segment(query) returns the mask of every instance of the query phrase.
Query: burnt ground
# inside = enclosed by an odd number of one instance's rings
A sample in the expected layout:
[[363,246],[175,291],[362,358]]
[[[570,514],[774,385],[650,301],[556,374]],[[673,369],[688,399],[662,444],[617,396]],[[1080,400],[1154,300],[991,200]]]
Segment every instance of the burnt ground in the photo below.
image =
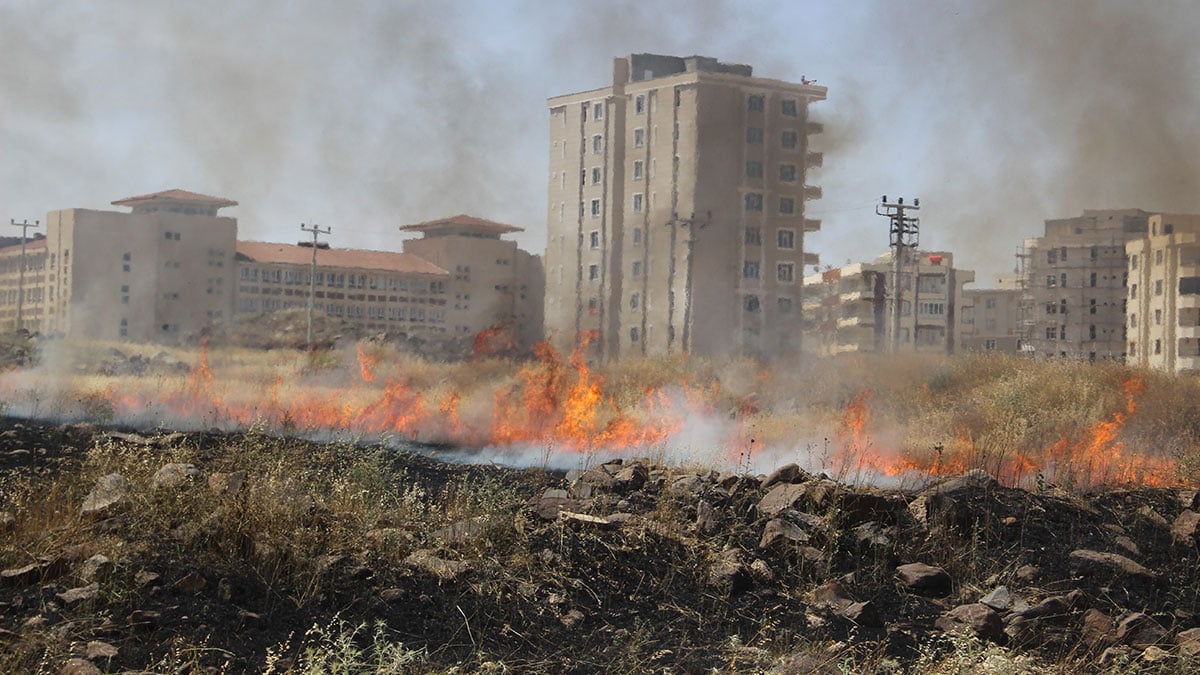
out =
[[[0,418],[0,528],[0,637],[2,670],[58,672],[66,662],[104,672],[282,671],[312,666],[313,626],[367,626],[356,637],[367,651],[378,636],[418,652],[413,671],[559,672],[652,671],[899,672],[927,670],[953,654],[1001,655],[1029,669],[1189,672],[1200,640],[1200,584],[1195,491],[1175,489],[1111,489],[1084,495],[1049,486],[1033,491],[1006,488],[975,472],[912,493],[853,488],[787,466],[769,477],[727,474],[629,460],[568,473],[440,463],[417,454],[349,443],[323,444],[291,439],[267,442],[255,434],[141,432]],[[382,459],[371,471],[389,477],[359,510],[344,509],[337,476],[358,472],[367,454]],[[80,511],[90,490],[120,459],[130,475],[123,496],[91,513]],[[159,468],[184,456],[190,466],[180,480],[159,482]],[[424,507],[406,508],[401,494],[425,496]],[[275,450],[303,463],[271,465]]]

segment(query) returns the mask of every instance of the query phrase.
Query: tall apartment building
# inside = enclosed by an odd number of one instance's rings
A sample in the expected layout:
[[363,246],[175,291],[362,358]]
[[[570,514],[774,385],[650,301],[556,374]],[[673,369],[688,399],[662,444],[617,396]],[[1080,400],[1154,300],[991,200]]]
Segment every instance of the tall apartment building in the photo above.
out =
[[1156,214],[1148,218],[1147,227],[1138,238],[1128,241],[1125,246],[1128,262],[1127,361],[1133,364],[1176,372],[1200,372],[1200,235],[1200,215]]
[[712,58],[637,54],[614,60],[612,86],[550,98],[550,159],[545,324],[549,339],[566,348],[583,332],[596,336],[593,346],[602,357],[689,352],[706,355],[740,350],[771,355],[799,350],[801,285],[803,264],[816,261],[804,251],[804,233],[819,229],[819,221],[805,218],[805,201],[820,197],[820,189],[806,184],[807,167],[821,165],[821,155],[808,151],[808,135],[821,131],[820,124],[808,121],[808,105],[826,97],[826,87],[754,77],[750,66],[722,63]]
[[[804,310],[805,349],[811,353],[826,355],[848,352],[887,352],[891,347],[889,340],[894,299],[894,281],[893,254],[889,252],[870,263],[857,263],[804,277]],[[974,281],[974,271],[955,269],[951,252],[905,251],[900,277],[901,295],[899,346],[902,352],[928,352],[953,353],[960,344],[962,331],[961,316],[970,313],[969,298],[964,292],[963,286]]]
[[237,243],[237,266],[238,270],[237,309],[239,314],[255,314],[307,307],[310,290],[313,296],[314,312],[369,330],[382,331],[426,339],[439,338],[447,333],[447,293],[450,275],[447,271],[411,253],[342,249],[317,246],[317,272],[312,274],[313,247],[310,243],[295,245],[244,241]]
[[[48,213],[45,238],[27,243],[25,256],[24,301],[19,304],[25,329],[70,336],[175,343],[211,322],[233,316],[236,219],[217,215],[220,209],[236,205],[235,201],[181,190],[171,190],[113,201],[114,206],[130,207],[131,213],[69,208]],[[20,245],[0,249],[0,324],[6,329],[15,328],[19,293]]]
[[403,241],[403,250],[452,272],[447,287],[446,323],[453,337],[470,340],[483,331],[502,331],[515,347],[528,348],[542,339],[544,279],[540,257],[518,248],[516,242],[501,239],[504,234],[521,232],[523,228],[465,215],[459,215],[401,227],[401,231],[422,233],[422,238]]
[[992,351],[1016,355],[1020,349],[1020,310],[1023,285],[1018,274],[1000,274],[995,277],[994,287],[983,289],[963,289],[964,305],[961,323],[961,346],[968,351]]
[[1037,356],[1082,359],[1124,359],[1126,352],[1125,317],[1127,273],[1126,243],[1145,234],[1150,214],[1139,209],[1120,210],[1086,210],[1078,217],[1045,221],[1044,236],[1028,240],[1020,256],[1025,287],[1022,299],[1021,352]]

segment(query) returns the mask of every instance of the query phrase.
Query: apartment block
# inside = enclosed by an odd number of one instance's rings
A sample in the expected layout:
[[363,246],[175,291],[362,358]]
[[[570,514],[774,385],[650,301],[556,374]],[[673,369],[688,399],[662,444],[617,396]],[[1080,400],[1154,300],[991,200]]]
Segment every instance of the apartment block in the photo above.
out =
[[45,273],[47,257],[45,235],[38,234],[26,241],[23,247],[19,238],[14,241],[6,237],[0,252],[0,326],[2,330],[13,330],[19,327],[31,332],[40,331],[43,323],[48,290],[45,283]]
[[802,268],[816,259],[804,250],[804,234],[819,229],[820,222],[806,217],[806,201],[820,197],[820,188],[806,184],[808,168],[822,164],[821,154],[809,152],[809,137],[822,129],[808,118],[808,104],[826,99],[826,87],[754,77],[751,66],[722,63],[713,58],[636,54],[614,60],[612,86],[550,98],[548,238],[545,260],[545,326],[548,337],[560,347],[568,347],[582,334],[591,334],[596,355],[606,358],[669,353],[718,354],[739,351],[758,354],[785,354],[799,351]]
[[[895,299],[893,254],[889,252],[870,263],[857,263],[804,277],[803,307],[806,351],[826,355],[850,352],[888,352],[891,348],[890,336]],[[963,286],[974,281],[974,271],[954,269],[952,253],[915,251],[904,249],[900,275],[900,327],[898,343],[901,352],[955,353],[962,332],[961,317],[972,312]]]
[[1139,209],[1120,210],[1086,210],[1078,217],[1045,221],[1044,236],[1027,240],[1019,257],[1025,285],[1022,301],[1021,352],[1040,357],[1124,360],[1126,353],[1127,242],[1144,237],[1151,214]]
[[1015,274],[996,274],[993,288],[963,290],[964,305],[961,315],[960,345],[966,351],[982,351],[1015,354],[1020,351],[1020,312],[1023,284],[1019,275]]
[[446,325],[452,336],[469,341],[483,331],[503,333],[514,346],[527,349],[542,339],[544,276],[540,257],[518,248],[516,242],[502,239],[504,234],[522,232],[521,228],[462,214],[402,227],[401,231],[422,233],[422,238],[403,241],[403,250],[447,270],[450,275],[447,288]]
[[1127,343],[1127,363],[1181,373],[1200,373],[1200,237],[1200,215],[1170,214],[1154,214],[1148,218],[1147,226],[1140,236],[1127,242],[1128,305],[1126,313]]
[[316,274],[312,273],[314,247],[310,244],[293,245],[259,242],[237,242],[238,285],[237,290],[237,309],[239,314],[255,314],[307,307],[310,290],[313,296],[314,311],[364,329],[427,339],[441,337],[447,333],[447,294],[450,274],[445,270],[411,253],[328,248],[322,245],[316,248]]

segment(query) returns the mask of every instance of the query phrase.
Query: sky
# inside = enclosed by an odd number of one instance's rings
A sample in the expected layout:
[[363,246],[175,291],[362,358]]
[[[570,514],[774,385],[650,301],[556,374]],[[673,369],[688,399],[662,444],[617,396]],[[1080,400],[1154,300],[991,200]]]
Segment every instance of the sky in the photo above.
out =
[[1200,4],[1176,0],[1037,0],[653,1],[574,2],[441,0],[436,2],[286,0],[179,2],[148,0],[0,0],[0,221],[44,220],[48,211],[65,207],[112,209],[111,200],[175,187],[235,199],[240,239],[298,242],[301,222],[330,227],[333,246],[399,250],[402,225],[463,212],[524,227],[518,243],[537,254],[545,249],[549,142],[547,97],[609,85],[613,58],[633,53],[700,54],[754,66],[755,75],[791,81],[806,77],[828,87],[828,98],[809,111],[826,129],[810,143],[825,154],[823,167],[810,172],[808,183],[823,186],[823,199],[808,203],[808,214],[824,223],[804,244],[831,266],[872,259],[887,248],[887,221],[874,213],[881,194],[921,198],[921,246],[954,252],[956,266],[977,271],[977,287],[989,287],[994,274],[1011,271],[1022,239],[1040,234],[1043,220],[1078,215],[1085,209],[1132,208],[1169,212],[1200,212],[1200,43],[1194,39]]

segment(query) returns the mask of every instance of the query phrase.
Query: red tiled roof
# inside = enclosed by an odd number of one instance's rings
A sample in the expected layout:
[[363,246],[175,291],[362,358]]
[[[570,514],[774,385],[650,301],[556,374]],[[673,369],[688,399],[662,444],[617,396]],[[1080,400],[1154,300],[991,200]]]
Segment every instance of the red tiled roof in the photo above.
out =
[[[411,253],[351,249],[321,248],[317,251],[318,265],[322,267],[355,268],[405,273],[440,275],[449,275],[449,272]],[[237,253],[255,262],[265,263],[299,265],[311,265],[312,247],[306,246],[263,242],[237,241]]]
[[[44,236],[36,239],[28,239],[25,245],[27,254],[29,251],[47,247],[46,246],[47,241]],[[21,243],[0,248],[0,254],[6,254],[10,252],[15,252],[19,253],[21,249]]]
[[111,202],[112,205],[123,206],[132,206],[147,202],[160,201],[175,201],[196,202],[219,206],[219,207],[236,206],[237,202],[229,199],[202,194],[179,189],[172,189],[164,191],[130,197]]
[[453,216],[427,221],[411,225],[403,226],[399,230],[408,231],[430,232],[463,227],[470,229],[477,229],[499,234],[524,231],[523,228],[462,214]]

